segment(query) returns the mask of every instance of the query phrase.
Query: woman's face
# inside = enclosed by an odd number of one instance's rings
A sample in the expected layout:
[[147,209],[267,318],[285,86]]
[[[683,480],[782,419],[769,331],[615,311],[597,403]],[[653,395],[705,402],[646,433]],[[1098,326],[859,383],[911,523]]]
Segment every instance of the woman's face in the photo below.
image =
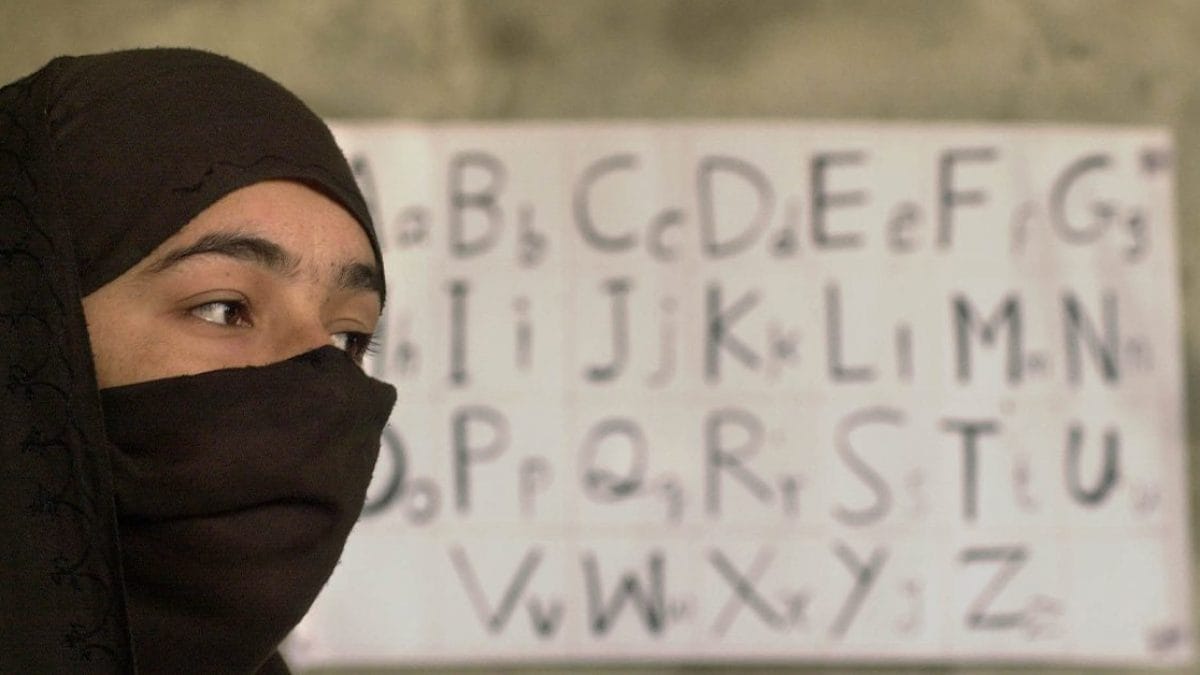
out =
[[82,300],[100,388],[234,367],[274,363],[331,343],[360,360],[367,349],[381,311],[381,276],[364,229],[331,199],[297,182],[265,181],[234,191],[207,208],[138,264]]

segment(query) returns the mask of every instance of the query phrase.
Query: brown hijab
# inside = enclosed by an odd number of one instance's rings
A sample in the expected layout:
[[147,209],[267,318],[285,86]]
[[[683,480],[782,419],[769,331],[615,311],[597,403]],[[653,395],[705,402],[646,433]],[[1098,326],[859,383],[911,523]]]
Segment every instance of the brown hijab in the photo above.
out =
[[[303,614],[328,576],[359,511],[395,390],[369,378],[331,346],[262,368],[239,368],[98,391],[80,299],[129,269],[213,202],[235,189],[271,178],[301,181],[337,201],[364,226],[381,267],[379,248],[365,204],[327,128],[304,104],[270,79],[230,59],[195,50],[156,49],[57,59],[35,73],[0,90],[0,663],[13,672],[261,672],[283,669],[274,647]],[[256,534],[282,528],[315,532],[305,545],[282,548]]]

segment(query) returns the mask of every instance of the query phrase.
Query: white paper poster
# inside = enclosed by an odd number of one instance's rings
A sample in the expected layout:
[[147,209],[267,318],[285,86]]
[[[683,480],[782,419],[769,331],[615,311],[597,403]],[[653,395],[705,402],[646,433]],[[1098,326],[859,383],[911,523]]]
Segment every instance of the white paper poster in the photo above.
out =
[[966,660],[1180,663],[1192,656],[1187,476],[1170,137],[1148,129],[941,125],[743,124],[610,124],[426,125],[337,124],[336,129],[375,215],[390,277],[380,348],[367,367],[400,389],[366,510],[330,583],[290,642],[294,663],[624,662]]

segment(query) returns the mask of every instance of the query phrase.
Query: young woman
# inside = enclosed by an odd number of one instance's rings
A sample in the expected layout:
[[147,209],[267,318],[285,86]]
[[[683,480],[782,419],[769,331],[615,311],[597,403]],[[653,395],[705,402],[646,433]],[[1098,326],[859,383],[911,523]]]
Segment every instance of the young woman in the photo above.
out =
[[359,512],[396,392],[365,375],[359,366],[385,299],[382,258],[365,204],[326,126],[297,99],[261,74],[223,57],[197,51],[154,49],[61,59],[0,91],[0,667],[7,672],[286,673],[275,647],[307,609],[331,572]]

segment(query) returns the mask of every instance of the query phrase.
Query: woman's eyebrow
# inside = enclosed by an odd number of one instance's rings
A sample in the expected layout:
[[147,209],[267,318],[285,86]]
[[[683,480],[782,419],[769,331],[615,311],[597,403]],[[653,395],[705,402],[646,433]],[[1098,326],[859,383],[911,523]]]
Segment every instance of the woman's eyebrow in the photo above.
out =
[[344,290],[363,290],[374,291],[382,297],[384,293],[384,283],[381,273],[376,266],[358,262],[354,262],[341,265],[336,280],[337,286]]
[[[222,255],[263,266],[276,273],[287,276],[296,273],[301,259],[273,241],[261,237],[240,232],[218,232],[205,235],[192,244],[169,251],[146,269],[151,273],[159,273],[193,256],[208,254]],[[377,266],[361,262],[346,262],[339,267],[335,282],[337,287],[344,290],[356,290],[373,291],[382,297],[384,293],[384,281]]]
[[291,253],[276,243],[264,238],[239,232],[218,232],[205,235],[196,242],[170,251],[147,268],[150,273],[161,272],[193,256],[208,254],[222,255],[263,266],[278,274],[289,275],[295,272],[300,262],[299,257]]

